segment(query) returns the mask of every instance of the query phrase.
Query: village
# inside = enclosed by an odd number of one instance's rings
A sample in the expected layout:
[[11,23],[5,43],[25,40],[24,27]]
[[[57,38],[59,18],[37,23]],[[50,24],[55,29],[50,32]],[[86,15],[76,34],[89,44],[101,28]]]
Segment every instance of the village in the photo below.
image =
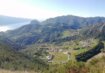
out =
[[71,47],[74,45],[70,44],[70,46],[66,48],[62,47],[64,48],[56,46],[54,48],[54,46],[49,48],[49,46],[46,51],[46,52],[50,53],[46,55],[46,58],[48,63],[52,63],[56,64],[57,63],[58,64],[65,63],[71,60],[75,60],[75,56],[79,54],[88,51],[86,50],[93,48],[91,47],[97,44],[96,41],[91,40],[93,39],[89,39],[85,41],[81,41],[77,42],[80,43],[73,46],[75,47]]
[[56,49],[52,48],[51,50],[51,48],[48,50],[46,51],[49,52],[49,55],[47,56],[46,57],[49,63],[65,63],[69,61],[70,59],[70,55],[71,55],[69,51],[67,50],[66,50],[55,48]]

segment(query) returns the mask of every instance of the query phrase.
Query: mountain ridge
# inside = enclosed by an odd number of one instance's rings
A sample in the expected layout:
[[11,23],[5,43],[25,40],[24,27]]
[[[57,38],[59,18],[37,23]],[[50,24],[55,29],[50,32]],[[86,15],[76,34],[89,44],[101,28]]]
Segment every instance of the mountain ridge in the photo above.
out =
[[[92,27],[98,25],[96,24],[105,23],[105,18],[103,17],[93,17],[87,18],[75,16],[59,16],[61,17],[57,17],[49,19],[48,19],[42,22],[40,22],[36,20],[31,21],[30,24],[26,25],[23,26],[15,30],[10,31],[6,32],[5,36],[13,41],[18,43],[19,44],[23,45],[27,45],[35,43],[51,42],[55,41],[55,42],[59,40],[57,39],[61,40],[65,40],[68,41],[73,39],[73,37],[77,36],[77,38],[81,36],[81,32],[80,30],[84,31],[84,30],[86,31],[85,27],[86,28],[88,28],[92,26]],[[64,33],[71,34],[67,36]],[[65,36],[67,37],[64,37]]]

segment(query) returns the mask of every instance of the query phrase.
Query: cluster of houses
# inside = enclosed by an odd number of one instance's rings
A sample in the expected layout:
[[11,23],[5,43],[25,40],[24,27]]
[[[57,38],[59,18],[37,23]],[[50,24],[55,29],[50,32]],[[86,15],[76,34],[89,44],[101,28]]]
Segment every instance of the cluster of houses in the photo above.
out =
[[54,48],[49,48],[45,51],[50,52],[68,52],[68,50],[66,49]]
[[[65,50],[57,48],[50,48],[46,50],[48,51],[46,52],[62,52],[64,54],[70,55],[70,51],[69,53],[68,50]],[[52,61],[54,57],[54,55],[50,54],[46,56],[48,62],[52,62]]]
[[57,48],[50,48],[46,51],[49,52],[62,52],[64,50]]

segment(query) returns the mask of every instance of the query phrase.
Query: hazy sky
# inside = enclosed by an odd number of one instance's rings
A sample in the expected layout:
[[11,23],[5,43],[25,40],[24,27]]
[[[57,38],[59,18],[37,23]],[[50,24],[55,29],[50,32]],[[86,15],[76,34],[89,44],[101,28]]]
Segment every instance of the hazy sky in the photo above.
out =
[[105,16],[105,0],[0,0],[0,15],[5,15],[19,17],[30,18],[39,19],[37,20],[42,20],[47,18],[59,16],[64,15],[74,15],[86,17],[95,16]]

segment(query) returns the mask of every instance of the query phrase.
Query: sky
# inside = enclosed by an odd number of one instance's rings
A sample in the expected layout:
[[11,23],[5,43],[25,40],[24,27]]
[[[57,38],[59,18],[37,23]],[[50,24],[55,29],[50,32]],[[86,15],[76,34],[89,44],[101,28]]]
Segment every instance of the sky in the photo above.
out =
[[31,19],[44,20],[48,18],[57,17],[55,16],[69,15],[73,15],[85,17],[103,16],[105,17],[105,0],[0,0],[0,15],[4,15],[16,17],[31,18]]

